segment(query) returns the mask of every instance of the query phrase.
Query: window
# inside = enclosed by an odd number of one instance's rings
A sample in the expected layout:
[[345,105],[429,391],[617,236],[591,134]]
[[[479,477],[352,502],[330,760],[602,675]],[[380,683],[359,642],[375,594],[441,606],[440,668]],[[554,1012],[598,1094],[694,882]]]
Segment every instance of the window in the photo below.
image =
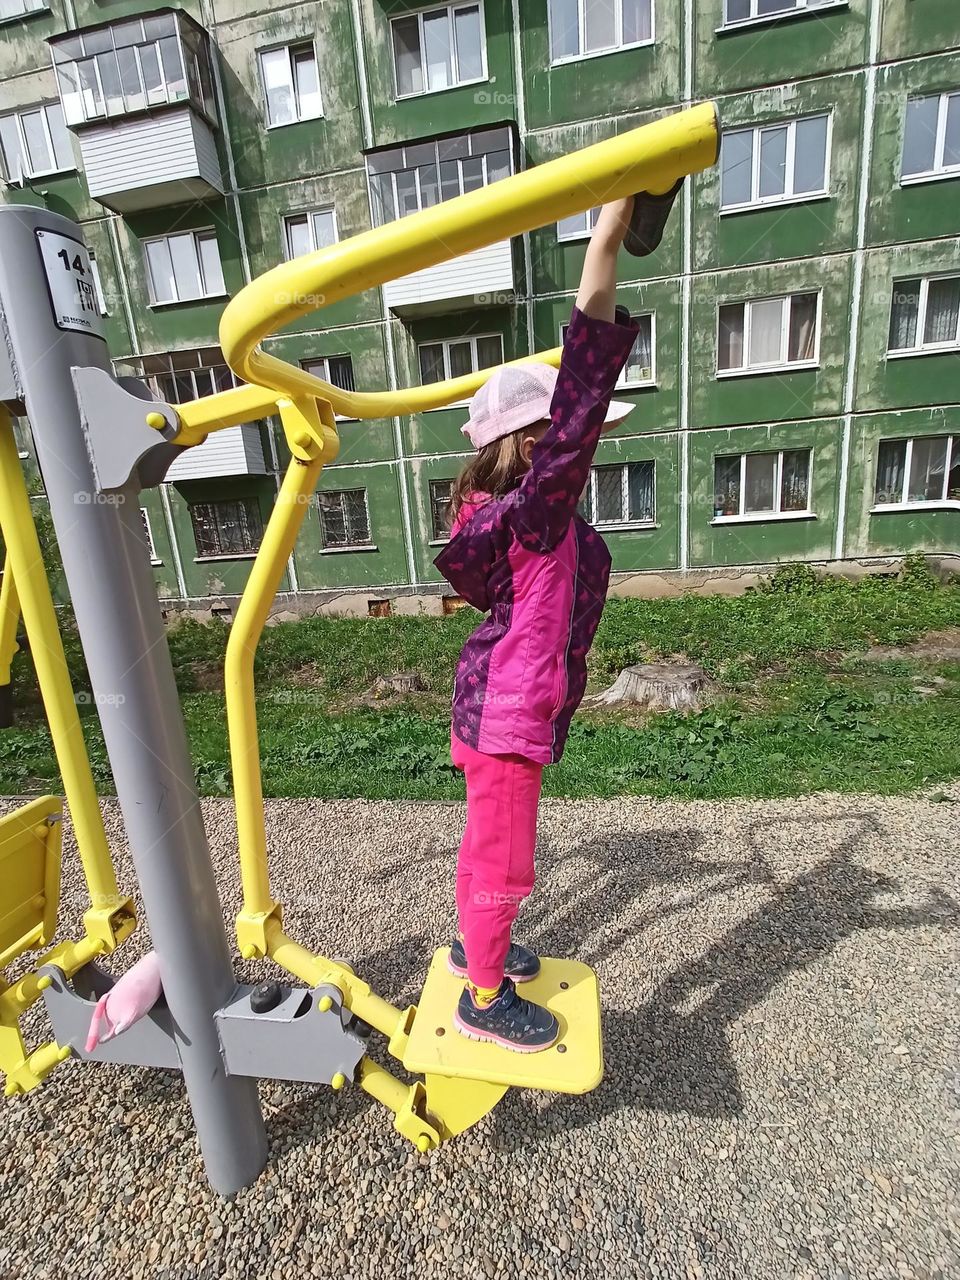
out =
[[836,5],[840,0],[725,0],[724,9],[724,25],[728,26],[743,22],[755,21],[770,17],[778,17]]
[[725,209],[771,203],[779,203],[826,193],[829,116],[825,114],[776,125],[727,131],[722,134],[721,157],[721,207]]
[[323,113],[315,45],[311,41],[263,52],[259,54],[268,128],[321,117]]
[[511,134],[509,128],[499,127],[429,142],[412,144],[370,154],[367,158],[374,222],[379,225],[474,190],[511,175],[513,169]]
[[882,440],[879,445],[875,495],[875,505],[915,505],[925,503],[960,502],[960,436],[928,436],[898,440]]
[[158,565],[162,563],[157,555],[148,512],[146,508],[141,507],[140,512],[151,564]]
[[216,233],[212,228],[166,236],[144,241],[150,297],[152,305],[175,302],[182,302],[223,295],[225,291]]
[[723,304],[719,307],[718,373],[748,373],[799,365],[810,367],[817,363],[818,328],[818,293],[809,293],[737,303]]
[[498,335],[480,335],[431,343],[419,344],[418,351],[421,383],[425,385],[463,376],[503,363],[502,337]]
[[0,151],[2,155],[4,175],[9,183],[21,183],[23,179],[72,170],[76,168],[70,137],[65,126],[62,107],[59,103],[50,103],[0,116]]
[[960,275],[904,279],[894,281],[888,342],[888,353],[893,354],[956,349],[960,344]]
[[35,12],[42,12],[48,8],[46,0],[0,0],[0,22],[11,20]]
[[337,232],[335,214],[331,208],[289,215],[283,218],[284,238],[284,252],[287,260],[330,246],[337,241]]
[[149,14],[105,26],[94,26],[55,37],[49,41],[66,121],[69,126],[146,110],[157,105],[189,101],[212,122],[215,116],[206,32],[180,10]]
[[199,558],[214,558],[255,555],[260,545],[263,534],[263,523],[259,504],[254,497],[192,503],[189,507]]
[[482,79],[485,74],[485,43],[482,5],[478,3],[445,5],[393,20],[391,24],[397,98],[440,90],[451,86]]
[[88,254],[93,282],[95,297],[99,311],[102,316],[106,316],[108,313],[100,275],[98,266],[94,252],[88,250]]
[[579,239],[589,236],[597,221],[601,206],[597,206],[591,210],[582,212],[560,220],[556,223],[558,240],[563,241]]
[[809,495],[811,450],[784,450],[777,452],[761,452],[715,457],[715,474],[714,516],[716,520],[763,515],[810,514]]
[[322,491],[317,493],[322,545],[326,549],[370,546],[371,541],[366,489],[362,488],[342,491]]
[[206,347],[145,356],[135,360],[116,362],[117,373],[130,373],[145,380],[158,400],[171,404],[184,403],[212,393],[230,389],[238,384],[235,376],[227,364],[219,347]]
[[[627,359],[617,386],[647,385],[655,383],[655,355],[654,332],[655,325],[653,313],[631,315],[631,320],[639,326],[637,337]],[[565,323],[561,325],[561,346],[565,341],[569,324]]]
[[901,175],[901,181],[921,181],[936,177],[960,174],[960,91],[909,99],[906,104]]
[[345,391],[355,391],[355,385],[351,355],[323,357],[301,361],[300,367],[309,373]]
[[585,494],[579,505],[579,512],[592,524],[605,525],[632,523],[652,523],[655,519],[655,464],[652,460],[625,464],[594,466],[591,470]]
[[550,0],[549,8],[551,59],[553,63],[653,42],[653,0]]
[[442,479],[429,481],[430,505],[432,537],[434,541],[445,540],[449,538],[450,528],[449,509],[454,483],[454,479]]

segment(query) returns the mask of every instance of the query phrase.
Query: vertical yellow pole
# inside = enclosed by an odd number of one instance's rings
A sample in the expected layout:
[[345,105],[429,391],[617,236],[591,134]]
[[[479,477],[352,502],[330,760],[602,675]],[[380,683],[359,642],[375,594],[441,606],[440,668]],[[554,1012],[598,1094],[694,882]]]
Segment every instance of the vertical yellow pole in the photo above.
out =
[[33,659],[93,908],[85,918],[89,932],[98,934],[111,950],[117,940],[108,921],[112,913],[129,904],[119,894],[58,625],[9,414],[0,407],[0,526],[7,551],[7,563],[15,581]]
[[19,647],[16,638],[17,625],[20,617],[19,600],[8,554],[4,564],[2,582],[0,586],[0,685],[9,685],[11,678],[11,663]]

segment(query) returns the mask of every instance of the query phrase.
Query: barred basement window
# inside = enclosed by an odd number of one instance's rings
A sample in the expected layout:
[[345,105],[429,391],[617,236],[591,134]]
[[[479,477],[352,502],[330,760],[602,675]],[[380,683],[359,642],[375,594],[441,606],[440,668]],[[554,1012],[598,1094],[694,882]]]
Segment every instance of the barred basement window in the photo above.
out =
[[960,346],[960,275],[949,276],[919,277],[894,281],[888,342],[888,353],[893,354],[932,350],[952,350]]
[[57,102],[24,109],[0,116],[0,156],[3,166],[3,174],[8,183],[19,184],[26,179],[73,170],[77,168],[61,105]]
[[393,20],[391,24],[396,93],[397,98],[441,90],[454,85],[480,80],[485,76],[485,47],[483,9],[480,3],[445,5]]
[[586,492],[578,508],[580,512],[590,523],[598,526],[634,523],[652,523],[655,519],[655,463],[651,460],[624,464],[594,466],[591,470]]
[[268,128],[321,117],[323,112],[316,53],[313,42],[308,41],[287,47],[259,52],[259,60],[265,100]]
[[427,142],[410,144],[368,154],[367,158],[374,222],[379,225],[477,189],[511,175],[513,168],[511,132],[508,127],[497,127]]
[[191,503],[189,507],[199,558],[214,558],[255,554],[259,548],[263,534],[263,523],[259,504],[255,498],[234,499]]
[[776,17],[836,5],[837,0],[725,0],[724,13],[724,26],[769,17]]
[[809,502],[811,451],[807,449],[749,453],[715,457],[715,474],[714,519],[765,514],[810,513]]
[[284,234],[284,252],[287,260],[327,247],[335,243],[338,238],[335,214],[334,209],[320,209],[302,213],[288,215],[283,218]]
[[341,491],[321,491],[317,494],[322,544],[325,549],[370,546],[371,540],[366,488]]
[[819,295],[815,292],[737,303],[721,304],[718,313],[718,373],[765,371],[799,365],[811,367],[817,364]]
[[430,480],[429,486],[432,536],[434,540],[448,539],[450,530],[449,506],[454,484],[454,479]]
[[827,168],[829,116],[824,114],[781,124],[723,132],[721,147],[721,207],[725,209],[780,203],[827,193]]
[[225,290],[216,231],[211,228],[165,236],[143,241],[146,259],[150,300],[152,305],[196,300],[201,298],[223,296]]
[[905,110],[904,136],[901,169],[901,181],[920,181],[960,173],[960,91],[956,91],[908,99]]
[[901,506],[960,501],[960,436],[928,436],[897,440],[882,440],[879,445],[874,504]]
[[503,363],[503,348],[501,335],[493,334],[417,345],[418,351],[421,383],[425,385],[463,376],[489,368]]
[[550,0],[549,14],[551,61],[555,63],[653,42],[653,0]]

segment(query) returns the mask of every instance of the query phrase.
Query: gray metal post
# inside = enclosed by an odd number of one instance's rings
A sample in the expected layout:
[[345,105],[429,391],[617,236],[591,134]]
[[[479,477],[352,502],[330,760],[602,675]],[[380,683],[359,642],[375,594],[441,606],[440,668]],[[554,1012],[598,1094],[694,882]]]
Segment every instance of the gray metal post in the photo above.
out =
[[86,660],[175,1033],[185,1082],[210,1183],[223,1194],[232,1194],[255,1179],[266,1162],[266,1139],[255,1080],[227,1076],[213,1014],[230,998],[235,986],[221,908],[201,815],[184,724],[148,556],[135,483],[114,494],[99,495],[83,437],[70,371],[74,365],[111,369],[97,306],[91,300],[89,262],[79,228],[67,219],[37,207],[0,207],[0,308],[36,446]]

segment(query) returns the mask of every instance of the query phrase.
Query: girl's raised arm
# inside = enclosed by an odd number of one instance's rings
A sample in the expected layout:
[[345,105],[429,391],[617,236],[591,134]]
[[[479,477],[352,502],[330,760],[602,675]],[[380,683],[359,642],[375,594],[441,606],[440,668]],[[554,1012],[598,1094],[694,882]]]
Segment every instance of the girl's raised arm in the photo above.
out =
[[614,320],[615,312],[616,273],[617,258],[634,208],[634,197],[603,205],[587,249],[575,306],[592,318],[610,322]]

